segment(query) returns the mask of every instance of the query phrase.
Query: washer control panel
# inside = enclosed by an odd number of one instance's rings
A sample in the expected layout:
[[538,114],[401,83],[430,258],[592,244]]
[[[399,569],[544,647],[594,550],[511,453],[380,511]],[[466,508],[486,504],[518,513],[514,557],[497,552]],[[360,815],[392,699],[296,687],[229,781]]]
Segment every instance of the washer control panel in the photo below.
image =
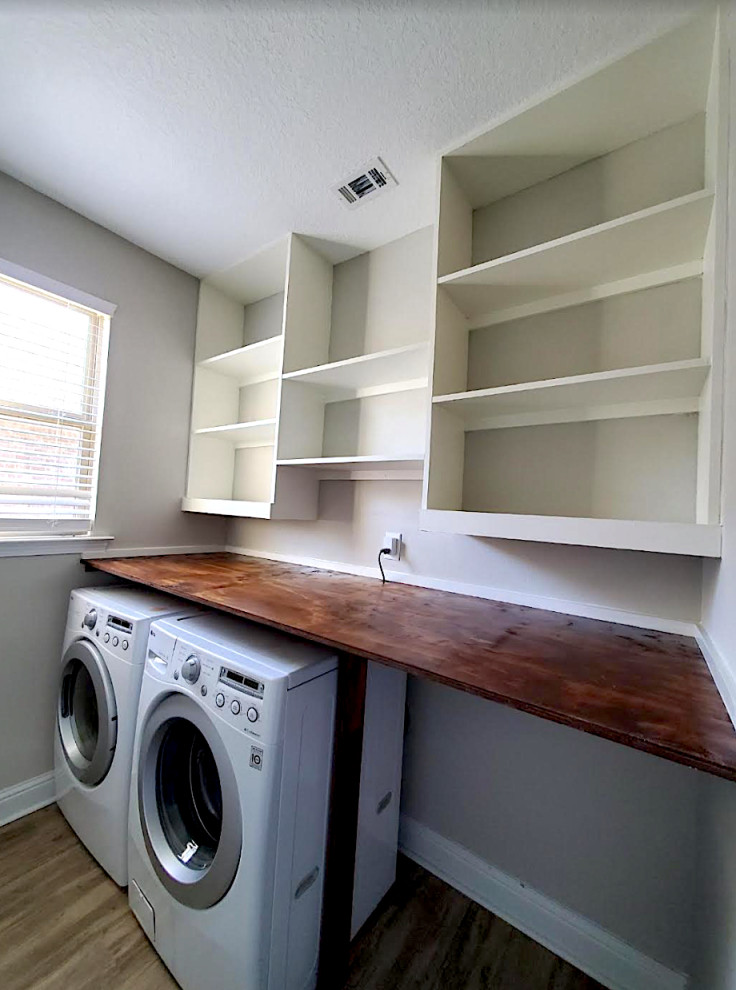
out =
[[161,680],[173,682],[177,689],[191,692],[206,709],[240,731],[260,740],[270,741],[269,737],[279,732],[281,720],[274,709],[269,717],[264,717],[264,712],[275,705],[279,707],[276,696],[269,702],[264,700],[268,692],[265,683],[209,654],[204,650],[178,639],[165,630],[157,630],[154,624],[149,635],[146,663],[148,670]]
[[76,601],[70,616],[69,628],[119,656],[123,658],[131,654],[136,631],[132,621],[111,613],[100,607],[90,607],[82,601]]
[[221,665],[219,675],[219,681],[224,685],[244,694],[255,698],[262,699],[263,697],[265,685],[257,679],[249,676],[241,672]]

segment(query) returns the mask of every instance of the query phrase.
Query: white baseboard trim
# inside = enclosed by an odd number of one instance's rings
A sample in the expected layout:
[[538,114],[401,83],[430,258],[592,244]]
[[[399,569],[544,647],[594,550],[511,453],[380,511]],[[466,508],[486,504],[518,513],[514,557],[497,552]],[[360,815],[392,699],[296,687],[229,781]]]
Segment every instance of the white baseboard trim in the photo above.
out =
[[696,633],[696,638],[732,723],[736,729],[736,674],[726,661],[723,655],[715,644],[707,631],[700,625]]
[[55,784],[53,771],[18,783],[0,791],[0,827],[52,803],[55,799]]
[[686,975],[672,970],[652,959],[603,928],[492,866],[460,845],[445,838],[414,819],[402,815],[399,844],[403,853],[496,915],[612,990],[685,990],[688,980]]
[[128,548],[114,548],[106,550],[90,552],[82,555],[82,560],[90,560],[103,558],[120,558],[142,556],[158,556],[178,554],[197,554],[219,552],[224,552],[227,548],[222,545],[196,545],[194,546],[148,547]]
[[[643,628],[695,637],[697,633],[697,623],[633,612],[581,602],[560,599],[440,578],[430,577],[399,570],[390,570],[386,563],[387,579],[399,583],[460,594],[508,603],[521,605]],[[224,550],[241,555],[290,563],[381,579],[378,567],[235,546],[226,546]]]

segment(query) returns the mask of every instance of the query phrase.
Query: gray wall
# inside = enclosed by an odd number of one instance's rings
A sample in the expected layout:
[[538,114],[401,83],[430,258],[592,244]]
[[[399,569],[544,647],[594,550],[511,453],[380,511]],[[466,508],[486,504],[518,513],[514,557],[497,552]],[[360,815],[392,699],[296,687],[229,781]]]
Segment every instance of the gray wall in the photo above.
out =
[[699,898],[696,911],[696,955],[691,990],[736,990],[736,784],[712,778],[704,778],[700,808],[700,840],[698,848],[697,869]]
[[402,562],[386,562],[386,570],[498,589],[502,593],[539,596],[551,600],[696,622],[700,617],[702,565],[700,559],[629,551],[620,551],[428,533],[419,530],[421,483],[409,481],[329,481],[320,484],[319,519],[310,522],[232,521],[228,538],[229,545],[260,551],[281,553],[375,568],[377,552],[386,531],[401,531],[405,542]]
[[52,749],[61,644],[70,592],[76,587],[107,583],[104,577],[92,572],[86,573],[75,555],[60,554],[55,556],[7,558],[0,559],[0,790],[52,770]]
[[[222,544],[225,528],[223,520],[183,514],[178,506],[184,489],[198,280],[0,173],[0,257],[118,304],[111,326],[110,354],[101,453],[97,532],[115,536],[115,547],[148,547]],[[59,652],[69,591],[79,585],[102,582],[99,575],[85,575],[77,555],[0,559],[0,754],[0,789],[52,769],[52,728]]]
[[701,773],[454,690],[411,678],[408,696],[410,717],[406,740],[402,811],[473,852],[490,864],[608,929],[649,956],[686,973],[692,962],[698,797]]

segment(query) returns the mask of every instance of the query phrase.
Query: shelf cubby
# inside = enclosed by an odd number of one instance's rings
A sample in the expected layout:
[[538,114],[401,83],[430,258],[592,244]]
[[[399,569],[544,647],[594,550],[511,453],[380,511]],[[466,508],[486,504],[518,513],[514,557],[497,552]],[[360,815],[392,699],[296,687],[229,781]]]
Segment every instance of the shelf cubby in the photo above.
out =
[[437,285],[430,382],[432,408],[421,526],[435,531],[713,556],[720,550],[719,512],[724,256],[725,150],[724,71],[717,19],[710,15],[695,20],[539,101],[442,158],[437,235]]
[[279,467],[305,466],[322,476],[420,478],[426,431],[428,370],[427,313],[418,303],[426,297],[432,234],[427,229],[334,266],[302,242],[300,253],[311,252],[303,269],[310,272],[309,291],[295,284],[300,306],[293,311],[293,324],[288,322],[277,455]]
[[453,390],[464,391],[603,372],[660,363],[699,358],[701,351],[701,326],[702,298],[700,277],[690,277],[681,280],[608,296],[582,303],[496,322],[467,330],[467,374],[453,386]]
[[[694,19],[622,58],[616,60],[516,112],[443,157],[438,238],[438,275],[443,276],[480,262],[478,244],[473,252],[473,214],[502,203],[497,221],[498,236],[509,244],[527,229],[529,246],[622,215],[692,192],[709,184],[709,125],[713,118],[714,14]],[[557,224],[567,225],[567,231],[552,232]]]
[[209,277],[201,284],[197,327],[187,492],[181,507],[188,511],[267,518],[273,515],[276,493],[275,447],[280,399],[280,376],[282,370],[286,289],[290,243],[288,237],[230,269]]
[[697,416],[690,414],[590,421],[468,432],[465,438],[462,508],[469,511],[691,523],[695,523]]

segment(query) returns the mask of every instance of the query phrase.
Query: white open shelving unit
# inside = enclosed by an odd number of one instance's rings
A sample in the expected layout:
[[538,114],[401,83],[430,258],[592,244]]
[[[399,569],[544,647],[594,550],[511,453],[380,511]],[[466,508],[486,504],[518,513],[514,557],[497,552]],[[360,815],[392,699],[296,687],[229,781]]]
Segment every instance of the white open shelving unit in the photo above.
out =
[[691,22],[518,113],[442,157],[436,239],[436,302],[431,364],[431,409],[421,519],[423,529],[484,536],[711,556],[720,555],[720,478],[725,202],[725,67],[715,14]]
[[[287,283],[289,270],[290,238],[270,246],[237,266],[209,277],[201,286],[198,312],[187,493],[183,501],[184,510],[237,516],[311,518],[314,511],[307,497],[301,498],[286,485],[279,485],[276,472],[276,442],[279,418]],[[276,506],[277,487],[281,498]]]
[[305,239],[295,234],[202,283],[198,317],[188,481],[184,510],[261,518],[316,519],[319,480],[421,479],[424,462],[429,350],[429,315],[418,311],[411,297],[406,305],[403,261],[418,269],[412,258],[416,234],[335,266]]

